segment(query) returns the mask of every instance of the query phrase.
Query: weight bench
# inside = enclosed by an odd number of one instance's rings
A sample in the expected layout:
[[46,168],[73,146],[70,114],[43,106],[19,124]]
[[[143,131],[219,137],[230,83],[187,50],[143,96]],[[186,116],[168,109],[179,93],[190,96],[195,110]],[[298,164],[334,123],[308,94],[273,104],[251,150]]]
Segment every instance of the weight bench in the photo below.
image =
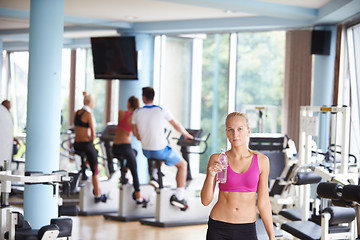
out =
[[[320,182],[322,178],[315,173],[313,172],[298,172],[293,178],[293,185],[300,185],[315,184]],[[281,210],[278,214],[286,219],[290,220],[291,221],[300,221],[302,218],[302,209],[300,208],[286,208]],[[311,211],[309,209],[309,215],[311,215]],[[290,179],[290,176],[287,178]]]
[[332,206],[324,209],[321,214],[321,225],[311,221],[294,221],[285,223],[281,225],[281,229],[300,239],[307,240],[311,240],[330,239],[330,235],[334,239],[351,239],[351,226],[342,226],[338,224],[351,223],[355,220],[355,213],[354,209],[349,208],[337,207]]
[[[354,239],[353,232],[355,225],[355,216],[357,215],[354,208],[349,208],[336,206],[332,206],[324,209],[321,213],[321,220],[320,224],[313,221],[298,221],[288,222],[281,225],[281,229],[300,239],[308,240],[347,239]],[[317,190],[319,197],[337,200],[344,198],[345,201],[360,201],[360,186],[350,185],[352,186],[342,188],[340,184],[323,182],[318,185]]]
[[24,220],[23,215],[19,212],[12,212],[13,217],[15,220],[15,238],[8,232],[5,233],[5,239],[10,240],[16,239],[17,240],[41,240],[62,239],[66,240],[71,238],[72,230],[72,220],[69,218],[57,218],[51,219],[50,224],[43,227],[39,229],[32,229],[28,221]]

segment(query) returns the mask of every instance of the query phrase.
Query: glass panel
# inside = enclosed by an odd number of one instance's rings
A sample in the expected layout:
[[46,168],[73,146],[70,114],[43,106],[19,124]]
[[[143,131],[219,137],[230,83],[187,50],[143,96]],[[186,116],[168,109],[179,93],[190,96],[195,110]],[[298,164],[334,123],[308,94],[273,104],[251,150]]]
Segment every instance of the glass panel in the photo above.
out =
[[0,91],[1,101],[2,101],[8,98],[7,94],[8,94],[7,88],[8,90],[8,63],[8,52],[4,50],[4,51],[1,52],[1,70],[0,87]]
[[[359,24],[353,27],[353,38],[354,50],[353,48],[354,54],[354,62],[353,69],[351,69],[355,72],[356,82],[359,83],[360,75],[360,24]],[[359,97],[360,91],[360,84],[358,84],[357,87],[357,94]]]
[[[249,118],[249,122],[252,128],[252,132],[280,132],[281,128],[281,110],[283,95],[284,64],[285,44],[285,31],[270,31],[268,32],[246,32],[238,33],[237,66],[236,97],[236,102],[235,109],[240,112],[247,108],[252,110],[247,111]],[[255,107],[264,107],[263,109]]]
[[10,54],[10,74],[11,79],[9,91],[11,92],[9,94],[12,107],[11,112],[13,116],[14,126],[14,133],[21,133],[25,132],[26,127],[27,107],[27,90],[28,80],[27,82],[28,76],[28,62],[29,56],[28,52],[14,52]]
[[223,148],[226,149],[225,119],[227,115],[228,97],[228,79],[229,57],[229,43],[230,39],[229,34],[215,34],[211,35],[207,35],[203,42],[202,89],[201,123],[201,128],[205,131],[211,133],[208,143],[209,149],[200,157],[200,172],[205,174],[208,160],[211,154],[218,152]]
[[[343,91],[343,104],[350,106],[351,107],[350,138],[350,154],[357,157],[359,160],[360,150],[360,129],[359,125],[360,117],[360,101],[359,103],[360,95],[360,86],[359,82],[360,76],[360,42],[360,24],[350,27],[347,31],[347,35],[345,39],[347,39],[347,61],[345,60],[344,68],[345,74],[343,82],[344,82]],[[359,169],[360,165],[357,161],[357,168]],[[351,161],[354,161],[353,158],[350,158]],[[342,55],[346,56],[345,54]]]
[[[190,115],[189,117],[190,110],[191,76],[192,43],[192,39],[170,37],[166,37],[166,46],[164,64],[164,73],[161,80],[160,89],[162,89],[160,98],[161,102],[160,104],[167,108],[173,115],[185,128],[189,127]],[[179,146],[176,145],[176,140],[170,139],[169,138],[171,147]],[[175,137],[179,137],[179,133],[175,131],[172,133],[170,138]]]
[[[83,71],[84,73],[85,71],[85,90],[90,93],[95,97],[95,106],[93,111],[96,122],[96,130],[97,132],[102,130],[105,124],[105,101],[106,85],[106,81],[104,80],[94,80],[93,63],[91,49],[87,49],[86,52],[86,58],[85,65]],[[81,100],[83,99],[82,97]]]
[[69,115],[69,100],[70,80],[70,71],[71,53],[71,49],[63,49],[62,54],[62,68],[61,79],[62,77],[61,84],[61,130],[63,131],[67,130],[69,125],[68,121]]

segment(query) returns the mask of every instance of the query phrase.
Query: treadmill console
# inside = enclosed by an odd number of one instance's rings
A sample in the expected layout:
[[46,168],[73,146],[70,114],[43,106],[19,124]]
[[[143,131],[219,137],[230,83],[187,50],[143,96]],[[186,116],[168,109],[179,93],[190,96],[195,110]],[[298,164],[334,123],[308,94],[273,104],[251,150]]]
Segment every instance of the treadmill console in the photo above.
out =
[[191,140],[184,139],[186,138],[182,135],[181,136],[178,140],[177,144],[181,146],[198,146],[200,143],[201,139],[204,134],[203,130],[201,129],[197,130],[193,129],[185,129],[195,138]]

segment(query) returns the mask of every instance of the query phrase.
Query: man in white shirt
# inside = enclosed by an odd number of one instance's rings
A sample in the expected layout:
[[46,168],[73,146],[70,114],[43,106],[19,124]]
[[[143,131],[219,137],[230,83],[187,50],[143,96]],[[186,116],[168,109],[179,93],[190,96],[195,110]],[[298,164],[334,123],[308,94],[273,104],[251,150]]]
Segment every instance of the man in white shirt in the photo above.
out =
[[[170,200],[172,204],[184,209],[188,208],[187,204],[184,198],[185,185],[187,173],[187,163],[178,152],[174,151],[168,144],[165,132],[165,123],[168,122],[187,139],[193,139],[193,136],[187,132],[185,128],[178,122],[173,117],[169,111],[159,106],[153,104],[153,101],[155,94],[153,87],[146,87],[142,89],[142,98],[145,106],[136,110],[133,115],[132,120],[132,128],[134,136],[141,141],[144,155],[149,159],[152,158],[160,159],[164,160],[165,164],[169,166],[173,166],[177,167],[177,172],[176,176],[177,188],[176,195],[171,196]],[[153,172],[153,177],[158,176]]]

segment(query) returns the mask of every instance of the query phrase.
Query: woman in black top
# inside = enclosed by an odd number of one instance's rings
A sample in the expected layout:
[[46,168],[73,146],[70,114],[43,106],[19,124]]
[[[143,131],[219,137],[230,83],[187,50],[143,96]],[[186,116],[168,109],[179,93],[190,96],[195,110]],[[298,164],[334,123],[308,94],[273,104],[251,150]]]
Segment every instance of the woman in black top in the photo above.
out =
[[87,157],[87,162],[89,163],[92,173],[92,182],[94,190],[95,199],[94,199],[96,203],[100,202],[106,202],[107,198],[105,194],[101,194],[99,186],[98,170],[97,151],[94,146],[94,141],[96,136],[95,129],[95,123],[92,111],[95,105],[94,99],[91,95],[84,92],[84,105],[82,109],[78,110],[75,114],[74,126],[75,134],[75,138],[74,149],[77,151],[84,152]]

